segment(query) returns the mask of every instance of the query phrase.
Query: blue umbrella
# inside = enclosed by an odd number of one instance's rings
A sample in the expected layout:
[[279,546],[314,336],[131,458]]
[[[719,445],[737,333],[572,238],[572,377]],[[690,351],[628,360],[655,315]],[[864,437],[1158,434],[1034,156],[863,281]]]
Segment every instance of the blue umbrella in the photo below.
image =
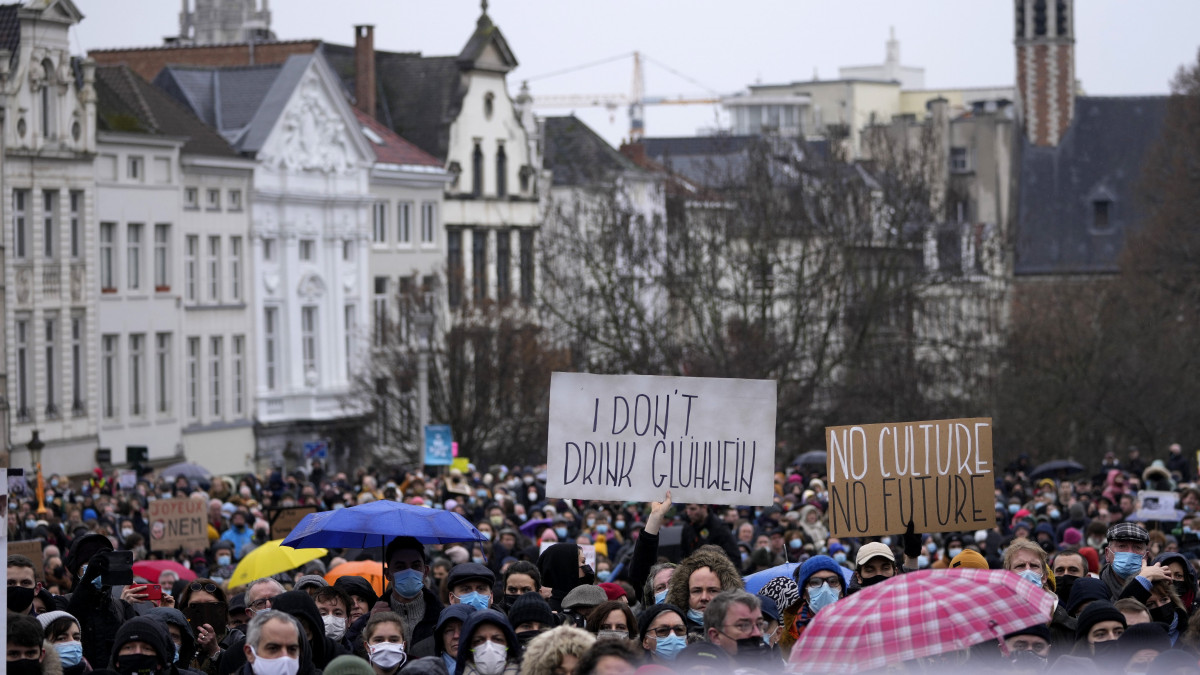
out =
[[305,516],[284,540],[282,545],[297,548],[365,548],[384,545],[397,536],[410,536],[425,544],[438,544],[469,541],[488,541],[488,538],[457,513],[391,501],[374,501],[364,504],[339,510],[314,513]]
[[[794,571],[801,566],[801,563],[785,563],[780,565],[757,572],[744,578],[745,591],[752,594],[757,594],[768,582],[777,577],[784,577],[793,578]],[[840,567],[839,571],[848,586],[853,576],[853,572],[845,567]]]

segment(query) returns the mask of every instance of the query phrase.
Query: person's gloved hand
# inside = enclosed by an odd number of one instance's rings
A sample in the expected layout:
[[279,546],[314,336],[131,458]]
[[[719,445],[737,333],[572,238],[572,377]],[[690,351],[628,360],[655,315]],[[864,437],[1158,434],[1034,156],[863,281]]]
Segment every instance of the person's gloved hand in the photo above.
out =
[[910,519],[905,532],[902,538],[903,544],[903,550],[906,557],[911,558],[917,558],[921,552],[921,535],[916,533],[914,527],[914,520]]
[[108,559],[105,555],[106,551],[102,551],[93,555],[89,560],[82,581],[84,583],[89,583],[101,576],[108,571]]

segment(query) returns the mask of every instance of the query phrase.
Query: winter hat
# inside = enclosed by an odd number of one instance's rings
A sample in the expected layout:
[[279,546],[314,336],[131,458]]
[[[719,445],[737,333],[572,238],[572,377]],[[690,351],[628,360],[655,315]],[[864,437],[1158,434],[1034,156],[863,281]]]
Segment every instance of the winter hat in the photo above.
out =
[[553,627],[556,623],[555,618],[549,605],[537,592],[529,592],[521,595],[514,601],[508,612],[509,619],[514,629],[527,622],[535,621],[540,623],[545,627]]
[[1090,577],[1084,577],[1076,580],[1073,584],[1066,604],[1066,608],[1069,615],[1073,615],[1084,603],[1109,599],[1110,595],[1106,584],[1101,580]]
[[1132,656],[1137,650],[1149,649],[1161,652],[1169,650],[1171,645],[1166,626],[1157,622],[1152,621],[1126,627],[1126,631],[1118,638],[1117,648]]
[[64,562],[67,570],[74,574],[80,566],[87,563],[97,552],[113,550],[112,542],[105,536],[97,533],[91,533],[77,539],[73,542]]
[[761,607],[760,612],[777,622],[781,622],[781,613],[774,599],[768,596],[760,596]]
[[1072,547],[1077,546],[1083,539],[1081,531],[1075,528],[1066,528],[1063,534],[1062,541],[1062,547]]
[[[1076,640],[1084,640],[1093,626],[1100,622],[1111,621],[1117,621],[1125,628],[1126,620],[1123,614],[1110,602],[1106,600],[1099,600],[1088,605],[1079,616],[1076,631]],[[1073,593],[1078,587],[1077,583],[1072,589]]]
[[1098,572],[1100,568],[1100,558],[1098,553],[1094,547],[1086,546],[1079,549],[1080,554],[1088,561],[1089,571]]
[[374,670],[369,662],[359,657],[349,654],[345,654],[335,658],[326,665],[323,672],[328,675],[374,675]]
[[1181,649],[1171,649],[1162,652],[1154,659],[1148,672],[1155,673],[1193,673],[1200,672],[1200,667],[1197,666],[1197,659],[1195,655]]
[[36,617],[45,631],[51,622],[61,618],[69,618],[76,623],[79,623],[78,619],[69,613],[64,611],[57,610],[43,613],[36,616]]
[[599,586],[584,584],[575,587],[564,597],[561,603],[561,607],[565,609],[573,609],[577,607],[592,608],[608,600],[607,594]]
[[989,569],[989,565],[983,556],[978,552],[971,549],[964,549],[961,553],[953,558],[949,566],[951,568],[962,568]]
[[296,582],[294,586],[294,590],[303,590],[310,587],[314,587],[321,588],[329,586],[325,579],[320,576],[313,574],[308,574],[300,577]]
[[610,582],[605,582],[598,585],[605,593],[608,600],[618,600],[626,596],[624,589],[618,584]]
[[484,565],[477,563],[470,562],[468,563],[456,564],[451,570],[447,578],[447,584],[446,588],[452,592],[454,587],[461,583],[474,580],[480,580],[485,582],[489,586],[494,585],[496,580],[494,572]]
[[638,633],[639,639],[644,638],[652,622],[660,615],[665,612],[673,612],[677,614],[682,622],[686,614],[682,609],[675,605],[667,603],[659,603],[648,607],[641,612],[638,616]]
[[778,607],[785,610],[800,600],[799,588],[793,578],[780,576],[769,580],[758,592],[759,596],[772,599]]
[[1041,637],[1048,643],[1053,642],[1048,626],[1039,623],[1019,630],[1014,631],[1005,635],[1006,639],[1021,635],[1025,635]]
[[462,546],[452,546],[444,550],[445,555],[456,565],[466,564],[469,559],[469,554]]
[[830,557],[825,555],[818,555],[810,558],[799,567],[794,574],[794,578],[797,584],[797,589],[804,588],[809,578],[817,572],[823,570],[832,572],[836,574],[840,588],[845,591],[845,580],[841,573],[841,568],[839,564]]
[[174,644],[171,639],[165,623],[162,619],[139,616],[125,622],[118,629],[112,647],[110,661],[110,668],[117,671],[116,662],[121,648],[128,643],[136,641],[145,642],[151,646],[162,663],[169,667],[172,662],[175,652]]
[[1068,514],[1071,521],[1082,521],[1086,519],[1086,510],[1083,504],[1079,502],[1076,502],[1069,507]]

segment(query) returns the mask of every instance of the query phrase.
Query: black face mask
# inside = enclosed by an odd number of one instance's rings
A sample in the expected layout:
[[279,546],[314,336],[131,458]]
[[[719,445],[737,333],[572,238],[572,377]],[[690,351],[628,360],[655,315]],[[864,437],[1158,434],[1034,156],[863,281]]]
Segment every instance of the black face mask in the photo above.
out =
[[35,594],[35,589],[18,586],[7,586],[7,607],[9,611],[22,613],[29,609]]
[[1186,581],[1174,581],[1173,584],[1177,594],[1182,599],[1191,588],[1188,582]]
[[515,635],[522,646],[524,646],[531,640],[545,631],[537,630],[529,630],[516,633]]
[[119,662],[117,665],[117,671],[123,675],[138,675],[158,672],[160,670],[158,656],[147,654],[128,654],[119,657]]
[[1116,649],[1117,639],[1092,644],[1093,652],[1093,661],[1097,663],[1111,655]]
[[1013,670],[1023,672],[1042,672],[1046,669],[1048,660],[1046,656],[1041,656],[1031,651],[1025,650],[1013,652],[1010,656]]
[[592,585],[595,581],[595,574],[593,568],[589,565],[584,565],[582,568],[584,575],[581,579],[581,584],[586,585]]
[[1078,578],[1070,575],[1056,576],[1056,594],[1063,604],[1067,603],[1069,599],[1071,589]]
[[506,608],[511,608],[515,602],[520,596],[519,594],[504,594],[503,605]]
[[890,578],[882,574],[878,574],[871,577],[863,578],[860,581],[860,587],[868,587],[885,581]]
[[737,647],[737,659],[742,662],[751,661],[766,657],[771,651],[770,647],[764,642],[761,636],[756,636],[739,639],[736,641]]
[[1150,610],[1150,615],[1153,621],[1163,624],[1169,627],[1174,620],[1176,614],[1174,604],[1167,604],[1162,606],[1154,608]]
[[36,659],[22,659],[14,661],[7,661],[7,672],[11,675],[40,675],[42,672],[42,662]]

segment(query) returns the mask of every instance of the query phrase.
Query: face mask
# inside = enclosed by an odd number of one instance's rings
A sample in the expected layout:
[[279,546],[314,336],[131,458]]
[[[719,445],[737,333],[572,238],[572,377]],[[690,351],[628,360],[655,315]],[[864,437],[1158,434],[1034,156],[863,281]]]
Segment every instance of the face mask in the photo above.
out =
[[1041,576],[1038,572],[1031,570],[1024,570],[1019,573],[1019,576],[1040,588],[1043,586],[1043,580]]
[[681,650],[682,651],[686,645],[686,639],[673,633],[664,638],[656,638],[655,653],[663,659],[673,661]]
[[1067,575],[1056,576],[1055,591],[1061,602],[1065,604],[1069,599],[1070,595],[1070,591],[1078,577]]
[[596,526],[596,532],[599,534],[606,534],[608,531],[608,525],[603,523]]
[[460,596],[455,596],[459,601],[459,603],[473,607],[478,610],[484,610],[488,608],[489,601],[490,597],[474,591],[471,592]]
[[761,637],[748,637],[737,640],[737,659],[740,661],[760,658],[768,653],[769,647]]
[[1010,657],[1010,660],[1013,665],[1013,669],[1022,672],[1042,672],[1046,670],[1048,658],[1044,656],[1041,656],[1031,651],[1025,650],[1013,652]]
[[326,636],[336,641],[341,640],[345,633],[346,625],[346,619],[342,617],[338,617],[331,615],[327,615],[322,618],[324,624],[324,628]]
[[615,520],[615,525],[616,529],[620,530],[624,529],[626,524],[625,521],[621,520],[617,520],[616,522]]
[[413,570],[404,570],[393,574],[393,585],[395,590],[401,597],[408,598],[413,598],[420,594],[424,586],[423,573]]
[[1140,554],[1132,552],[1115,552],[1112,566],[1115,572],[1122,578],[1127,578],[1137,573],[1141,570],[1144,556]]
[[476,564],[481,564],[484,562],[484,558],[481,556],[472,556],[472,562]]
[[486,489],[480,489],[476,491],[476,496],[480,499],[486,499],[488,494]]
[[1093,652],[1093,662],[1098,663],[1112,655],[1117,645],[1117,639],[1114,639],[1092,644]]
[[597,639],[626,639],[629,637],[627,632],[616,630],[603,630],[597,632]]
[[936,553],[937,549],[937,544],[931,541],[926,544],[926,550],[931,554]]
[[809,599],[809,606],[814,612],[818,612],[825,607],[830,605],[838,599],[838,591],[831,587],[828,582],[824,582],[818,589],[808,589]]
[[1049,517],[1053,520],[1058,520],[1061,516],[1061,512],[1056,509],[1048,512]]
[[537,630],[528,630],[522,632],[516,633],[516,637],[522,646],[526,645],[531,640],[545,631]]
[[841,564],[846,562],[847,558],[846,553],[838,551],[840,552],[835,553],[833,557],[835,561]]
[[923,569],[929,567],[929,557],[923,554],[917,557],[918,565],[918,569]]
[[131,528],[121,528],[121,535],[123,539],[129,538],[135,531]]
[[608,582],[611,577],[611,570],[603,570],[596,573],[597,582],[598,581],[602,583]]
[[892,540],[890,536],[886,536],[881,538],[881,543],[882,543],[886,546],[891,546]]
[[869,587],[886,580],[891,577],[887,577],[882,574],[878,574],[871,577],[861,579],[860,584],[861,587]]
[[567,536],[567,527],[555,527],[554,530],[555,534],[561,539],[565,539]]
[[702,625],[704,618],[703,612],[704,611],[690,608],[687,611],[687,618],[694,623]]
[[957,548],[950,548],[947,552],[948,556],[952,559],[956,557],[962,553],[964,549],[955,547]]
[[750,557],[747,552],[743,551],[740,555],[743,568],[748,562]]
[[387,671],[394,669],[402,665],[406,662],[407,658],[404,645],[399,643],[387,642],[383,642],[369,645],[369,656],[371,663],[377,666],[382,670]]
[[71,641],[54,644],[55,648],[64,666],[69,668],[79,664],[82,659],[82,644],[78,641]]
[[1015,515],[1020,509],[1019,505],[1015,504],[1011,504],[1008,506],[1008,510],[1011,515]]
[[503,672],[506,663],[507,647],[493,642],[487,641],[472,650],[476,668],[481,675],[499,675]]
[[172,664],[178,663],[179,658],[180,646],[177,644],[174,645],[174,654]]
[[503,516],[489,516],[489,522],[495,527],[499,527],[503,522]]
[[231,555],[221,555],[217,557],[217,566],[227,566],[231,564]]
[[[152,654],[127,654],[118,658],[120,662],[117,666],[117,671],[123,675],[129,675],[158,672],[160,670],[158,662],[158,657]],[[8,665],[10,674],[13,671],[11,661]],[[294,671],[291,675],[295,675]]]
[[1176,615],[1174,607],[1171,603],[1150,610],[1150,614],[1153,621],[1166,625],[1170,627],[1175,620]]
[[26,529],[33,530],[36,526],[36,520],[32,519],[27,519],[25,522]]
[[538,497],[538,492],[532,491],[527,494],[528,501],[532,503],[536,502]]
[[593,518],[588,518],[586,521],[587,527],[590,528],[594,527],[595,523],[595,519]]
[[798,538],[794,538],[789,541],[789,547],[793,549],[800,549],[803,545],[803,541]]
[[29,608],[35,595],[35,590],[32,588],[27,588],[19,586],[7,586],[7,607],[9,611],[18,612],[22,612]]
[[655,604],[661,604],[665,601],[667,593],[667,588],[654,595]]
[[1100,539],[1089,537],[1087,541],[1089,546],[1098,550],[1103,549],[1106,543],[1106,539]]
[[1174,581],[1173,584],[1177,594],[1182,598],[1190,589],[1189,585],[1187,581]]
[[252,652],[255,657],[255,661],[251,664],[252,672],[256,675],[296,675],[299,668],[299,663],[298,659],[282,656],[272,659],[267,659],[259,656],[252,646],[251,648]]
[[19,659],[21,660],[9,661],[6,664],[7,668],[6,672],[12,675],[40,675],[42,672],[42,664],[39,660],[33,659]]

